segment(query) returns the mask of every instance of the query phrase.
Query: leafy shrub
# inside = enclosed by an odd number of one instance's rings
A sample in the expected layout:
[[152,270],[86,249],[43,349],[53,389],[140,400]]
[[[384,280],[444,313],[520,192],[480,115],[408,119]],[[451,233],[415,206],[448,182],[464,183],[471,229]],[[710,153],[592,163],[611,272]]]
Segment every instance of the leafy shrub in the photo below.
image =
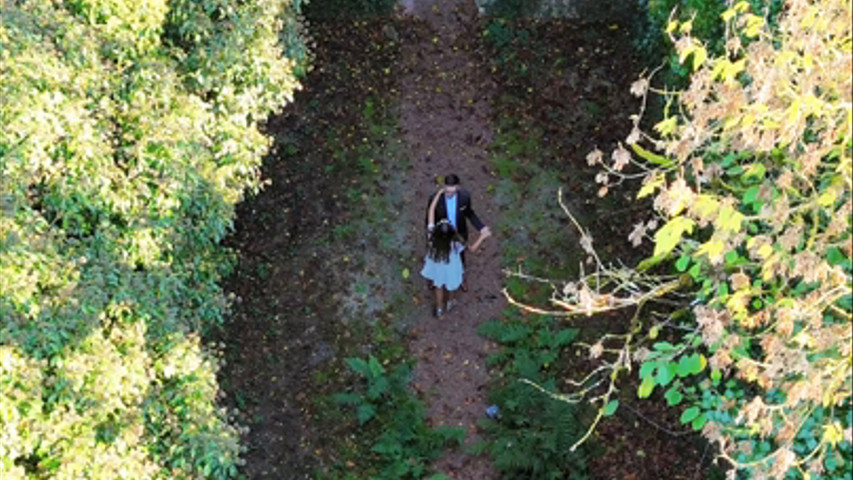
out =
[[[500,406],[500,417],[495,420],[482,420],[480,424],[489,440],[476,448],[478,453],[485,451],[489,454],[496,469],[500,471],[504,479],[568,479],[579,480],[588,478],[585,449],[574,451],[570,448],[584,433],[583,422],[578,417],[578,407],[552,398],[548,394],[534,390],[530,385],[516,381],[510,383],[490,395],[490,401]],[[556,382],[549,380],[541,385],[545,389],[556,390]]]
[[567,478],[578,479],[586,478],[585,450],[572,448],[585,429],[585,425],[577,416],[584,411],[581,406],[560,401],[544,392],[556,390],[554,363],[558,360],[563,349],[572,342],[579,332],[574,328],[554,329],[554,320],[546,317],[531,317],[530,322],[523,322],[511,311],[503,320],[492,320],[481,325],[478,329],[479,334],[500,344],[503,349],[487,358],[488,365],[500,367],[505,381],[498,382],[492,389],[489,401],[499,407],[498,419],[480,421],[488,439],[477,447],[478,453],[486,451],[490,456],[496,468],[508,479],[534,478],[549,479]]
[[[649,397],[659,387],[668,403],[681,409],[681,422],[691,426],[718,447],[718,457],[744,478],[850,478],[853,466],[849,461],[853,440],[851,322],[853,283],[851,170],[853,149],[853,81],[851,77],[851,3],[845,0],[793,1],[772,26],[741,0],[720,14],[727,30],[723,56],[710,54],[707,46],[693,36],[690,23],[676,21],[668,26],[680,62],[687,62],[693,72],[687,90],[668,94],[667,106],[653,136],[640,130],[638,115],[625,142],[633,148],[634,155],[620,143],[607,160],[597,148],[586,159],[604,168],[597,178],[604,196],[611,184],[636,175],[644,179],[637,197],[654,197],[652,217],[637,224],[629,237],[635,246],[652,236],[654,253],[634,269],[602,264],[587,232],[582,232],[581,244],[596,271],[559,288],[553,302],[573,316],[627,307],[637,307],[627,334],[607,335],[588,349],[612,379],[606,392],[592,399],[600,404],[599,419],[610,412],[610,395],[621,372],[631,371],[631,361],[640,363],[638,397]],[[650,81],[643,77],[630,87],[645,103]],[[667,308],[646,309],[665,296]],[[661,274],[668,262],[676,275]],[[642,148],[647,141],[658,153]]]
[[226,1],[100,0],[57,2],[3,2],[0,9],[0,182],[0,373],[3,438],[0,442],[0,475],[4,478],[233,478],[240,462],[239,430],[216,404],[216,350],[202,345],[199,336],[221,322],[227,303],[216,283],[228,267],[229,256],[217,246],[232,223],[233,207],[245,190],[258,188],[258,166],[270,143],[257,124],[288,101],[297,85],[290,60],[282,57],[278,39],[281,19],[293,12],[277,1],[230,2]]
[[310,0],[305,9],[307,17],[311,19],[351,19],[390,14],[398,0]]
[[332,396],[335,404],[355,408],[355,414],[358,424],[370,430],[370,457],[367,462],[377,471],[370,472],[371,478],[392,480],[422,478],[429,473],[429,463],[440,455],[446,445],[452,442],[461,443],[465,434],[464,429],[453,427],[430,428],[425,425],[423,404],[407,390],[412,368],[406,363],[401,363],[390,372],[372,355],[366,360],[359,358],[347,358],[346,362],[353,372],[359,375],[365,383],[359,392],[338,393]]
[[[725,26],[720,17],[727,7],[727,2],[711,2],[703,0],[647,0],[646,5],[646,16],[641,20],[642,32],[635,41],[635,45],[651,63],[657,64],[662,56],[667,61],[663,82],[671,87],[684,88],[689,80],[690,69],[679,60],[672,44],[668,42],[666,31],[671,21],[676,21],[688,25],[693,37],[705,43],[708,51],[715,55],[724,53]],[[766,18],[771,25],[775,25],[783,4],[782,0],[750,0],[749,3],[754,11],[766,13]]]
[[[697,332],[674,347],[684,355],[698,344],[708,349],[709,383],[700,383],[681,417],[720,447],[720,455],[740,470],[782,478],[792,470],[839,479],[850,475],[853,466],[837,460],[850,453],[851,354],[849,340],[851,299],[851,80],[846,70],[850,68],[850,2],[823,1],[814,3],[792,2],[774,30],[743,1],[721,14],[733,32],[726,40],[726,55],[707,61],[701,47],[680,24],[677,28],[685,34],[676,43],[681,60],[692,59],[691,85],[681,102],[687,115],[669,114],[654,128],[663,135],[666,157],[685,168],[680,173],[658,170],[646,177],[644,195],[660,189],[654,204],[666,222],[655,234],[654,261],[677,251],[676,269],[686,273],[698,287],[691,312]],[[700,362],[693,374],[704,370],[704,356],[693,352]]]
[[515,19],[532,15],[540,11],[542,0],[478,0],[477,4],[490,15],[507,19]]

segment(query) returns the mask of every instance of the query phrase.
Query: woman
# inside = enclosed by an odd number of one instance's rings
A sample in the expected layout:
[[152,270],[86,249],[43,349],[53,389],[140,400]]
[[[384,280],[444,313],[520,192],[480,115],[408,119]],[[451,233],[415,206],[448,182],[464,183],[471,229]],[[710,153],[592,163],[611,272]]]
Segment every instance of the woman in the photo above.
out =
[[[465,248],[464,241],[448,220],[444,219],[435,224],[435,210],[438,202],[445,190],[444,186],[433,198],[428,211],[427,227],[429,239],[428,249],[421,275],[431,281],[434,285],[435,297],[434,316],[441,316],[453,306],[453,302],[450,298],[450,293],[458,289],[462,282],[464,273],[460,254]],[[487,230],[482,232],[476,241],[470,248],[471,253],[476,252],[484,239],[491,235]]]

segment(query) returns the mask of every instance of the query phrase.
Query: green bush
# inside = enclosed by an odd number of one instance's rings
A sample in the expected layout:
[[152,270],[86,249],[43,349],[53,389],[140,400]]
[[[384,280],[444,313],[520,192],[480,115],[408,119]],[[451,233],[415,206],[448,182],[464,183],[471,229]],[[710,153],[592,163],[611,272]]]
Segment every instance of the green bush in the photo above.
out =
[[291,8],[276,1],[103,1],[5,2],[0,7],[0,176],[0,386],[0,423],[5,434],[0,443],[0,475],[4,478],[233,478],[240,461],[239,430],[217,406],[216,352],[198,341],[206,330],[220,323],[227,304],[217,283],[228,267],[230,257],[217,246],[232,224],[233,207],[245,190],[259,187],[258,166],[271,141],[258,130],[258,123],[289,101],[296,86],[292,62],[282,56],[279,35],[281,22],[294,14]]
[[[631,306],[635,310],[626,334],[605,334],[587,350],[611,381],[606,392],[589,400],[600,404],[598,421],[619,406],[609,398],[622,373],[633,373],[632,362],[639,364],[637,397],[646,398],[659,391],[668,405],[680,411],[680,422],[698,432],[717,448],[717,458],[736,478],[851,478],[853,445],[851,317],[853,306],[853,245],[851,241],[853,126],[851,75],[851,3],[846,0],[791,1],[775,20],[752,10],[749,1],[733,2],[720,16],[725,25],[725,53],[717,55],[694,32],[692,21],[674,21],[666,28],[675,41],[677,58],[692,72],[686,90],[662,90],[666,106],[651,133],[642,132],[640,115],[632,116],[634,127],[625,139],[633,153],[620,141],[607,156],[597,148],[588,154],[587,162],[600,165],[600,195],[632,176],[643,177],[637,197],[655,199],[628,237],[635,248],[650,239],[654,252],[635,268],[601,263],[588,234],[582,230],[581,246],[595,266],[595,272],[564,284],[551,300],[569,315],[588,315]],[[641,98],[644,109],[651,89],[648,75],[631,84],[631,92]]]
[[359,358],[347,358],[346,363],[364,382],[353,391],[337,393],[331,397],[337,405],[354,410],[356,420],[363,433],[358,437],[369,445],[369,451],[357,455],[366,476],[379,480],[418,479],[423,478],[430,473],[429,463],[441,454],[445,446],[452,443],[461,444],[466,430],[456,427],[429,428],[426,424],[423,404],[407,389],[411,374],[411,368],[408,363],[401,363],[389,372],[372,354],[367,360]]
[[584,413],[581,406],[557,400],[543,391],[557,391],[555,365],[565,347],[572,343],[579,331],[574,328],[555,328],[553,319],[548,317],[530,317],[525,322],[517,317],[517,311],[509,311],[503,320],[492,320],[481,325],[478,329],[479,334],[500,344],[502,350],[487,357],[487,364],[501,368],[501,379],[491,388],[490,401],[500,409],[498,419],[480,421],[485,433],[486,441],[477,446],[477,452],[488,452],[496,467],[506,479],[586,479],[586,448],[572,450],[573,445],[583,436],[587,424],[577,416]]
[[[578,417],[578,407],[557,400],[525,383],[512,382],[490,395],[490,401],[499,406],[500,416],[497,420],[484,420],[479,422],[489,440],[478,446],[478,452],[488,452],[496,469],[502,473],[502,478],[509,480],[536,479],[549,480],[563,479],[582,480],[587,478],[586,448],[572,452],[571,447],[584,433],[583,422]],[[552,391],[556,390],[556,384],[552,379],[541,386]]]
[[[709,52],[715,55],[723,54],[725,38],[725,23],[721,21],[721,16],[727,7],[727,2],[700,0],[646,0],[646,17],[640,20],[642,33],[635,38],[635,45],[649,63],[657,65],[661,58],[665,58],[667,63],[663,82],[671,87],[684,88],[688,83],[690,70],[678,60],[678,56],[666,33],[670,20],[682,22],[690,21],[692,36],[705,43]],[[750,0],[749,3],[754,11],[766,12],[769,23],[775,27],[783,2],[779,0]]]
[[398,0],[310,0],[305,8],[306,16],[311,19],[321,20],[326,19],[351,19],[390,14]]

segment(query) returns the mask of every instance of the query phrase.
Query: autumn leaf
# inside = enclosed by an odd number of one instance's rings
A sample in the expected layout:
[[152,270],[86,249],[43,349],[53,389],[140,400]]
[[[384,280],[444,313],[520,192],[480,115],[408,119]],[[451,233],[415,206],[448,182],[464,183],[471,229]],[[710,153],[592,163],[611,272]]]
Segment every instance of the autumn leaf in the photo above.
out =
[[695,225],[695,221],[685,216],[676,216],[668,221],[665,225],[658,230],[655,235],[655,248],[653,256],[658,257],[666,254],[673,250],[680,240],[684,233],[691,233]]

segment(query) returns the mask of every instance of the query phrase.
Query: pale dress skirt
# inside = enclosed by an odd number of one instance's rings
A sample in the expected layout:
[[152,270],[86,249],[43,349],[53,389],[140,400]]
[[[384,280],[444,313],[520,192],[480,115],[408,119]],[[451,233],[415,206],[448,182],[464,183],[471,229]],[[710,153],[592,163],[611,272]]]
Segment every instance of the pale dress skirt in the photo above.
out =
[[420,273],[425,278],[432,281],[436,287],[444,287],[450,291],[457,290],[461,284],[463,279],[463,267],[460,254],[464,247],[457,246],[451,250],[447,262],[434,262],[428,255],[425,257],[424,266]]

